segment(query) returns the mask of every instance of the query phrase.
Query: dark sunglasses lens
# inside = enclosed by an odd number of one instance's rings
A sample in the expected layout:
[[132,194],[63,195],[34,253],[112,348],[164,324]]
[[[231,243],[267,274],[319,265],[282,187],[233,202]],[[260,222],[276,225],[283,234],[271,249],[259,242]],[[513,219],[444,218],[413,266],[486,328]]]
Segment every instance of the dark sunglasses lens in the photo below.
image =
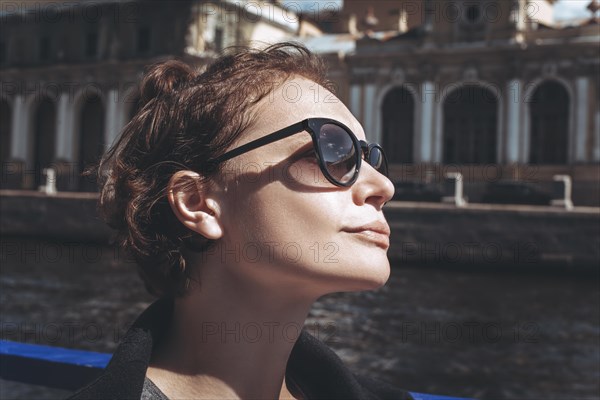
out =
[[382,149],[377,146],[372,147],[370,152],[368,161],[371,166],[379,172],[386,176],[387,176],[387,163]]
[[325,124],[320,128],[319,141],[319,146],[321,150],[323,162],[327,171],[333,179],[343,184],[350,182],[354,176],[358,160],[355,145],[350,135],[346,130],[339,126],[334,124]]

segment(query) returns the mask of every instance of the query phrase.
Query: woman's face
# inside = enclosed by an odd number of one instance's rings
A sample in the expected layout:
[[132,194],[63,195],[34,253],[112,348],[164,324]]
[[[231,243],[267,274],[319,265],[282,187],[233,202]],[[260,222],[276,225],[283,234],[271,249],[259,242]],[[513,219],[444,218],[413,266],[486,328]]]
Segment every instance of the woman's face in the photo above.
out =
[[[390,181],[371,167],[367,162],[363,162],[357,181],[351,187],[338,187],[329,182],[321,172],[315,156],[310,152],[313,148],[310,134],[303,132],[261,147],[229,160],[217,181],[223,236],[217,249],[228,274],[234,279],[238,278],[269,287],[276,285],[286,291],[317,296],[333,292],[372,289],[382,286],[388,280],[390,268],[387,256],[388,237],[371,231],[352,232],[365,225],[379,222],[384,228],[388,227],[382,211],[383,204],[391,199],[394,189]],[[323,117],[335,119],[349,127],[359,139],[366,140],[362,127],[341,101],[324,88],[307,79],[297,77],[287,81],[256,105],[256,121],[229,149],[234,148],[310,117]]]

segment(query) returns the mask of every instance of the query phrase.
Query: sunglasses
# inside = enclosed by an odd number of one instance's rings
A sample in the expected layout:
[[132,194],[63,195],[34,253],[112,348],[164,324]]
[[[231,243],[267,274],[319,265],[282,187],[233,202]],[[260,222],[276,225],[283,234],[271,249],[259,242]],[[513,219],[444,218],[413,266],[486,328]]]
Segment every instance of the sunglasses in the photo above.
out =
[[376,170],[387,177],[388,173],[387,161],[383,149],[379,144],[366,142],[358,139],[352,131],[342,123],[332,119],[324,118],[308,118],[304,120],[245,144],[218,157],[210,162],[213,167],[225,161],[260,147],[288,137],[301,132],[306,131],[311,135],[313,144],[320,169],[325,177],[334,185],[342,187],[349,187],[357,180],[363,157]]

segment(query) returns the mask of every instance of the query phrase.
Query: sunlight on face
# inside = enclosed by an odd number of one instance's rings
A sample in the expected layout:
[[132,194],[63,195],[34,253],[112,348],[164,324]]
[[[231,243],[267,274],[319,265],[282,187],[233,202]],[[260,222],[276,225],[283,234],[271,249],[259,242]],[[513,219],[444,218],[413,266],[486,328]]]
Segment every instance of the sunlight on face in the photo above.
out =
[[[389,275],[387,235],[369,230],[354,232],[361,226],[376,222],[387,228],[381,206],[393,196],[393,184],[364,161],[357,180],[351,187],[338,187],[326,180],[319,168],[310,136],[306,131],[256,149],[230,160],[221,179],[223,211],[224,235],[220,244],[224,265],[240,263],[229,272],[233,275],[268,287],[276,283],[291,291],[307,291],[316,296],[332,292],[378,288],[385,283]],[[342,103],[324,88],[304,78],[295,78],[287,81],[256,106],[256,123],[247,130],[231,148],[238,146],[310,117],[322,117],[334,119],[348,126],[359,139],[365,140],[364,131],[356,119]],[[227,259],[227,249],[239,249],[239,260]],[[298,94],[291,102],[286,90],[293,85]]]

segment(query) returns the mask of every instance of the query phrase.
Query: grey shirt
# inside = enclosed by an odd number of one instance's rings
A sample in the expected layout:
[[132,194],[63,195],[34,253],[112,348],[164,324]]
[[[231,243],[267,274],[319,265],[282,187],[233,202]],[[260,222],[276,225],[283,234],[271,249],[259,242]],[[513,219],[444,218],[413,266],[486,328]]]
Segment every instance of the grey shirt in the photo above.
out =
[[144,383],[141,396],[141,400],[169,400],[167,396],[146,376]]

